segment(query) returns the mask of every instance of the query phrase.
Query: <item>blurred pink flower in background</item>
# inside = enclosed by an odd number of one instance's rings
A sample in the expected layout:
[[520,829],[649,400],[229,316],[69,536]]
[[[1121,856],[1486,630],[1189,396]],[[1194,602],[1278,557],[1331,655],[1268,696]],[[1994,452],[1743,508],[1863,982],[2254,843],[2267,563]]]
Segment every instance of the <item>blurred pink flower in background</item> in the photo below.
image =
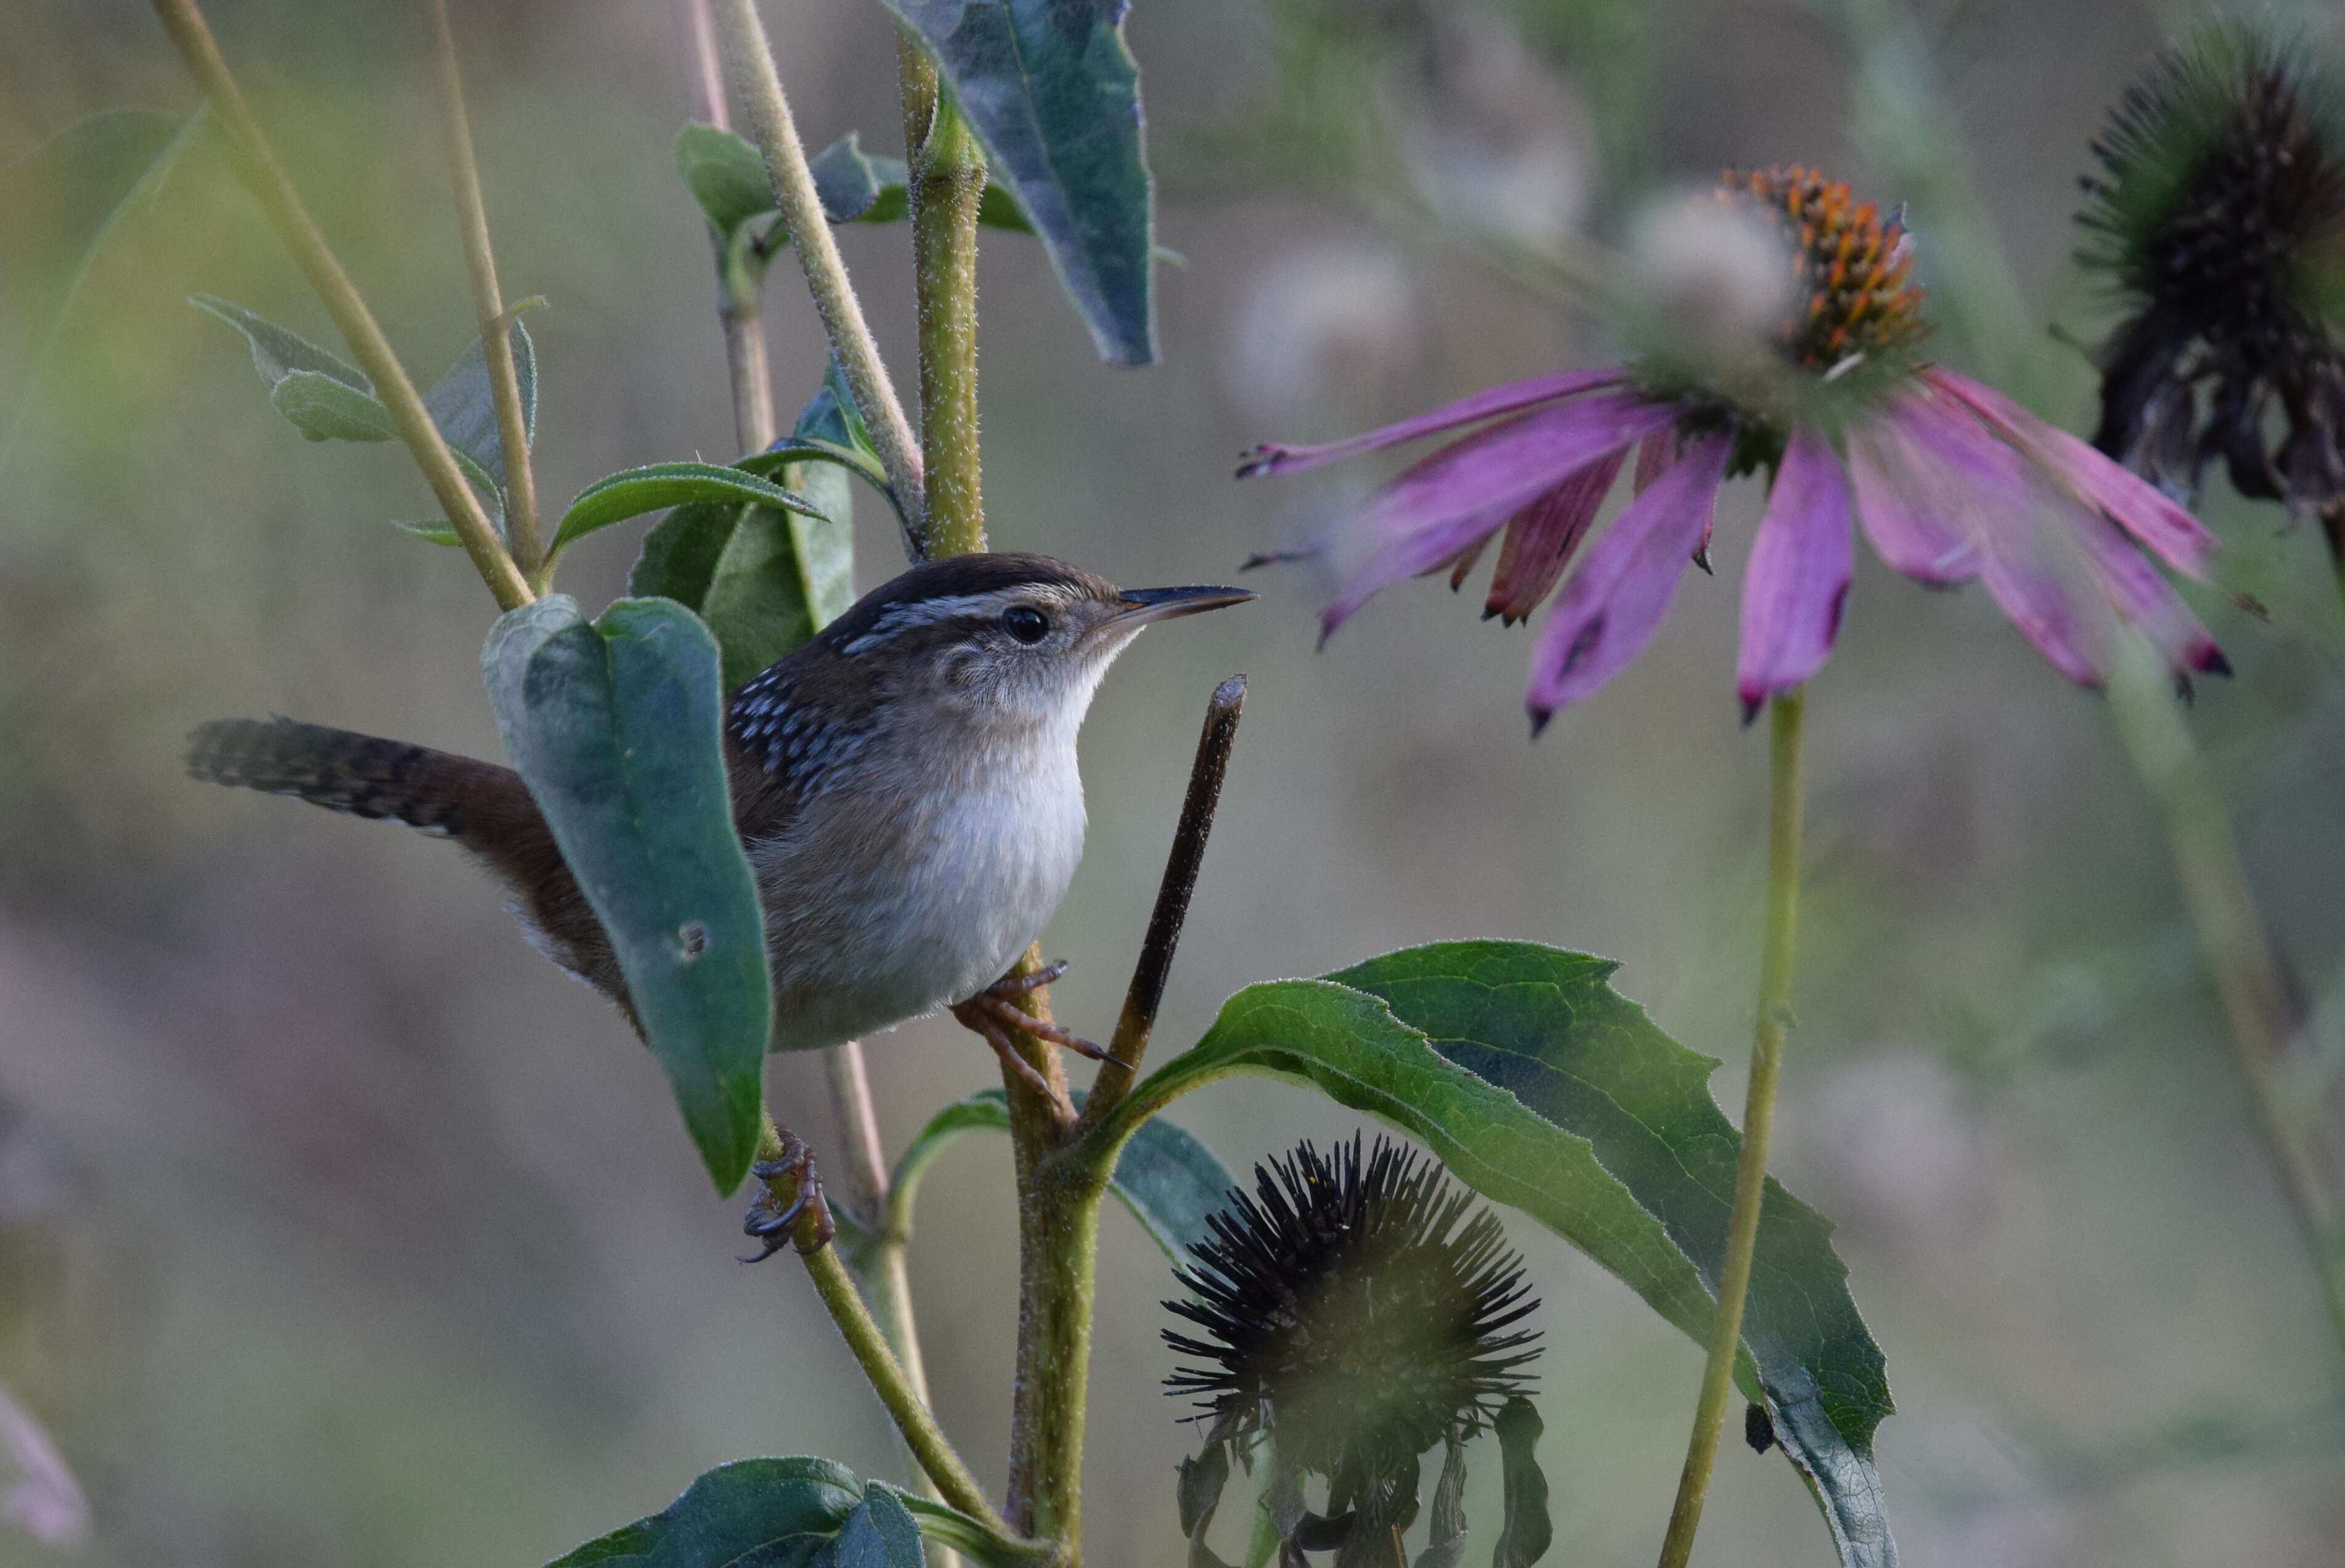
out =
[[[2217,542],[2186,510],[2143,480],[1985,385],[1920,360],[1914,347],[1927,331],[1902,219],[1853,201],[1847,187],[1795,168],[1729,178],[1720,199],[1772,219],[1793,246],[1801,290],[1773,334],[1739,357],[1703,344],[1699,365],[1666,351],[1633,364],[1546,376],[1488,390],[1413,419],[1325,446],[1261,446],[1247,453],[1239,476],[1304,470],[1430,435],[1480,425],[1404,471],[1320,546],[1335,559],[1336,595],[1322,616],[1323,639],[1378,590],[1405,576],[1447,570],[1458,585],[1494,537],[1503,535],[1485,614],[1519,621],[1563,584],[1533,652],[1527,703],[1536,728],[1625,668],[1656,632],[1688,562],[1705,567],[1714,498],[1728,476],[1770,467],[1773,481],[1744,575],[1736,688],[1746,716],[1814,675],[1832,649],[1853,572],[1853,523],[1893,570],[1936,586],[1979,579],[2013,624],[2066,676],[2092,687],[2107,676],[2119,621],[2146,635],[2180,680],[2228,668],[2209,634],[2141,549],[2192,578],[2207,578]],[[1564,575],[1633,449],[1635,497],[1565,582]]]

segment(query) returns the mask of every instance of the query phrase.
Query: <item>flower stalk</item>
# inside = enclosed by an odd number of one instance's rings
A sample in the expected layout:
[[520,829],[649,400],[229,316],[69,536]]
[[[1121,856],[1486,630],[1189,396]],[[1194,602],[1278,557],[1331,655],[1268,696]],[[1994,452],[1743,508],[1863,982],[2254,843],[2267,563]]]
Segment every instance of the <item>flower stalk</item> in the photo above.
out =
[[1686,1458],[1660,1559],[1660,1568],[1686,1568],[1699,1526],[1724,1421],[1758,1233],[1780,1063],[1791,1020],[1790,992],[1795,937],[1802,830],[1803,690],[1796,688],[1773,698],[1768,881],[1758,1009],[1740,1154],[1706,1363]]
[[2121,662],[2108,694],[2119,732],[2138,777],[2165,811],[2173,858],[2198,942],[2224,1008],[2232,1051],[2256,1106],[2259,1131],[2313,1266],[2341,1347],[2345,1347],[2345,1196],[2323,1177],[2318,1130],[2296,1106],[2287,1086],[2299,1022],[2251,890],[2226,811],[2202,754],[2154,667],[2137,656]]
[[528,419],[522,401],[508,320],[501,295],[481,182],[463,96],[461,71],[446,0],[431,0],[429,9],[436,80],[477,327],[483,351],[505,470],[505,535],[514,564],[536,592],[544,592],[546,566],[529,443]]
[[925,514],[923,468],[904,409],[893,387],[834,240],[777,73],[767,36],[752,0],[715,0],[715,19],[727,81],[745,111],[750,137],[765,161],[773,192],[831,345],[889,481],[898,506],[917,526]]
[[370,380],[479,574],[504,611],[518,608],[536,596],[475,495],[383,331],[327,244],[225,62],[196,0],[153,0],[153,7],[230,138],[239,178],[255,197]]

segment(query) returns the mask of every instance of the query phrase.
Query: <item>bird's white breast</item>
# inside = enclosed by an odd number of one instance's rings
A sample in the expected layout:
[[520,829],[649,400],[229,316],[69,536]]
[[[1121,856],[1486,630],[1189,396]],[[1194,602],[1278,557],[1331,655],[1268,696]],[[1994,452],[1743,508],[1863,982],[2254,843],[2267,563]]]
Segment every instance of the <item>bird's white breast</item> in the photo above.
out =
[[866,769],[858,789],[827,790],[807,802],[788,834],[750,847],[766,907],[777,996],[774,1046],[784,1050],[818,1048],[867,1034],[966,999],[1001,975],[1051,919],[1071,881],[1083,846],[1085,810],[1071,732],[1014,758],[971,753],[941,789],[932,768]]

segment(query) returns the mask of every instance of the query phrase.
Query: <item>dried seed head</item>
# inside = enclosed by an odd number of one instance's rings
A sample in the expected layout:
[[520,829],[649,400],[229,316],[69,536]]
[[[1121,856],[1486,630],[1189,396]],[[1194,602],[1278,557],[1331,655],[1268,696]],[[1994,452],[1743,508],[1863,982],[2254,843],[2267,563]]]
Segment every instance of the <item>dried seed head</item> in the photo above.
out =
[[1212,1217],[1194,1267],[1175,1273],[1195,1298],[1165,1306],[1204,1331],[1202,1339],[1167,1329],[1167,1342],[1206,1365],[1183,1368],[1165,1382],[1168,1393],[1193,1396],[1217,1435],[1244,1445],[1274,1433],[1283,1463],[1329,1478],[1336,1496],[1353,1495],[1406,1467],[1438,1443],[1482,1425],[1528,1380],[1522,1369],[1537,1354],[1535,1331],[1510,1330],[1538,1307],[1496,1217],[1449,1186],[1440,1166],[1381,1139],[1365,1156],[1358,1137],[1326,1157],[1304,1142],[1287,1158],[1256,1169],[1256,1192]]
[[[2322,302],[2345,270],[2345,97],[2307,43],[2231,22],[2215,25],[2165,55],[2123,96],[2093,148],[2101,170],[2081,179],[2088,202],[2077,219],[2092,236],[2078,260],[2111,282],[2130,313],[2103,350],[2103,414],[2096,445],[2176,490],[2195,490],[2206,462],[2222,458],[2241,494],[2324,507],[2345,496],[2345,369]],[[2288,432],[2275,445],[2265,428],[2276,401]]]

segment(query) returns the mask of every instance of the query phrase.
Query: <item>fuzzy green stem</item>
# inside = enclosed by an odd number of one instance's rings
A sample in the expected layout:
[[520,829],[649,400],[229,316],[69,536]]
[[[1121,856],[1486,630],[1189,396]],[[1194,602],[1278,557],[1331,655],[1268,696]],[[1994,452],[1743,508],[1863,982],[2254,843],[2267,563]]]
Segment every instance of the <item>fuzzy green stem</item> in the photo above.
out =
[[[1020,1534],[1057,1542],[1057,1563],[1070,1568],[1080,1561],[1080,1498],[1098,1208],[1105,1183],[1067,1179],[1061,1158],[1067,1129],[1058,1111],[1067,1091],[1058,1048],[1014,1031],[1015,1048],[1049,1084],[1050,1095],[1039,1094],[1020,1074],[1003,1067],[1019,1209],[1020,1304],[1006,1514]],[[1047,991],[1035,991],[1020,1004],[1039,1020],[1051,1023]],[[1043,966],[1039,943],[1030,947],[1010,973],[1025,975]]]
[[1772,706],[1771,767],[1767,895],[1758,1008],[1740,1154],[1706,1363],[1687,1454],[1660,1556],[1661,1568],[1685,1568],[1698,1530],[1727,1409],[1758,1232],[1781,1056],[1791,1019],[1790,993],[1796,922],[1802,828],[1803,692],[1797,689],[1777,697]]
[[363,369],[471,559],[503,610],[531,603],[535,595],[503,545],[379,324],[331,252],[226,65],[196,0],[152,0],[153,7],[230,138],[239,177],[256,199]]
[[2201,753],[2172,697],[2163,665],[2149,650],[2135,643],[2125,649],[2108,690],[2114,714],[2136,772],[2165,810],[2173,858],[2198,941],[2227,1015],[2228,1042],[2256,1107],[2258,1130],[2314,1267],[2340,1346],[2345,1346],[2345,1194],[2322,1176],[2325,1152],[2331,1169],[2345,1169],[2345,1157],[2320,1147],[2320,1131],[2287,1089],[2298,1020],[2244,869],[2228,814]]
[[929,558],[985,550],[978,402],[976,280],[979,210],[988,175],[983,152],[918,43],[899,31],[898,44],[909,169],[909,215],[913,233],[919,331],[922,450],[929,504],[921,552]]
[[535,590],[543,592],[543,548],[528,437],[528,423],[519,387],[517,367],[499,285],[481,181],[463,97],[461,72],[446,0],[432,0],[429,7],[436,76],[468,274],[504,461],[506,500],[506,538],[516,565]]
[[[1015,1543],[1015,1533],[1009,1530],[909,1381],[909,1378],[871,1316],[836,1247],[824,1245],[800,1256],[817,1293],[866,1376],[924,1471],[935,1481],[944,1501],[979,1522],[1007,1543]],[[756,1153],[760,1163],[783,1161],[787,1144],[769,1114],[763,1120]],[[786,1174],[772,1178],[772,1196],[778,1205],[787,1205],[795,1196],[795,1176]]]
[[777,73],[766,35],[752,0],[716,0],[715,17],[728,84],[744,108],[751,139],[763,157],[772,188],[827,336],[902,513],[918,526],[925,513],[923,470],[909,424],[854,291],[827,222]]

